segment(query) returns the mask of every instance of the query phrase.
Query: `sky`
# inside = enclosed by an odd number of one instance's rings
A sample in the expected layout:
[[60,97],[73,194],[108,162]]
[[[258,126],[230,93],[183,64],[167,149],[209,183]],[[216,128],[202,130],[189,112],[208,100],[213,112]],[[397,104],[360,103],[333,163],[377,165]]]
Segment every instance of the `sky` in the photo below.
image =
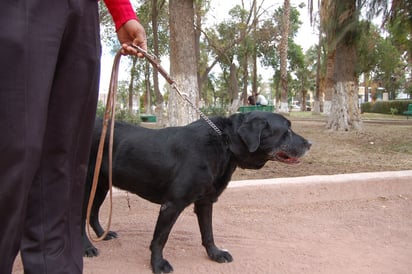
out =
[[[311,26],[307,7],[299,8],[300,16],[300,20],[302,24],[295,40],[297,44],[301,45],[304,51],[317,43],[318,38],[312,26]],[[211,6],[210,15],[206,22],[211,24],[220,22],[224,19],[229,18],[228,11],[234,6],[241,3],[241,0],[221,1],[223,0],[211,0]],[[109,49],[103,45],[102,62],[100,85],[100,93],[107,93],[110,77],[112,64],[114,56],[111,55]],[[283,0],[258,0],[258,4],[263,2],[262,7],[266,8],[274,6],[276,8],[283,5]],[[258,74],[261,74],[264,80],[268,80],[272,77],[273,73],[272,69],[259,68]],[[292,6],[297,7],[301,2],[307,4],[307,0],[290,0]],[[169,68],[168,58],[163,58],[161,64],[167,71]],[[251,0],[244,0],[246,7],[250,7]],[[122,79],[121,74],[118,78]],[[146,34],[150,36],[150,33]],[[150,48],[148,50],[150,53]]]

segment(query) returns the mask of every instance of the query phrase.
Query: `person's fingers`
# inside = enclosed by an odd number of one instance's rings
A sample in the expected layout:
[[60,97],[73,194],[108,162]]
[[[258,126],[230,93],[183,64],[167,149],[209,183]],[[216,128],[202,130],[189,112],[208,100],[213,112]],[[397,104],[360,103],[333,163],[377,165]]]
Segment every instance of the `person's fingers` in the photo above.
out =
[[124,55],[135,55],[139,57],[140,58],[144,58],[144,55],[136,50],[136,49],[128,44],[124,43],[126,44],[122,44],[121,54],[122,53]]

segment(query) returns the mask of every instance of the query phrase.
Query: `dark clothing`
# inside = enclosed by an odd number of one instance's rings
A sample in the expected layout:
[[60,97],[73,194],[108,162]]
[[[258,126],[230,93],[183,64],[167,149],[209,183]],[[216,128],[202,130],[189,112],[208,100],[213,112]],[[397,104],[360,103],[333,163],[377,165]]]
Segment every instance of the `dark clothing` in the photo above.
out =
[[256,100],[255,96],[252,95],[248,97],[248,104],[251,105],[256,105]]
[[96,0],[70,0],[66,1],[46,0],[0,1],[0,24],[2,28],[0,35],[0,218],[0,273],[11,273],[14,260],[20,248],[26,273],[82,273],[82,258],[83,250],[80,230],[82,198],[94,117],[96,109],[101,48],[99,34],[98,9]]

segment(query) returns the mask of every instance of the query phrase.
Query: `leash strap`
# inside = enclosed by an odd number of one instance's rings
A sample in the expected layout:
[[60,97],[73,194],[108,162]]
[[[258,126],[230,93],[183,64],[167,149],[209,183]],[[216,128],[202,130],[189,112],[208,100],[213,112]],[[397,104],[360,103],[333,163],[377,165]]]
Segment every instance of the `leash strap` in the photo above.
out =
[[[112,212],[112,170],[113,148],[114,125],[115,119],[116,92],[117,90],[119,65],[121,57],[121,52],[118,51],[114,59],[111,76],[107,101],[104,115],[102,131],[101,133],[97,155],[90,195],[88,203],[86,221],[87,232],[90,239],[95,242],[103,240],[107,235],[111,226]],[[109,212],[108,223],[103,235],[97,238],[92,238],[90,231],[90,217],[97,186],[103,155],[104,146],[109,120],[110,122],[109,149],[108,147],[109,155],[109,164],[108,168],[109,172]]]

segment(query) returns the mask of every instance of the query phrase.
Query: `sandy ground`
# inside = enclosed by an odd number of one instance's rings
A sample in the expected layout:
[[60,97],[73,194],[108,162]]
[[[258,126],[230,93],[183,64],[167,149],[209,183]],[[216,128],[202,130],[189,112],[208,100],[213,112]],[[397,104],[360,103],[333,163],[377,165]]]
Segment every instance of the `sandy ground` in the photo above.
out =
[[[326,273],[412,273],[412,171],[383,173],[365,173],[329,176],[316,176],[281,179],[238,181],[232,182],[229,188],[224,192],[215,206],[214,215],[214,231],[217,245],[230,251],[234,258],[232,263],[219,264],[209,260],[200,242],[200,236],[195,214],[192,207],[186,209],[175,225],[165,249],[164,255],[174,267],[174,273]],[[135,196],[120,192],[115,194],[114,200],[112,230],[118,231],[120,238],[95,244],[101,252],[100,257],[84,259],[84,274],[151,273],[149,262],[149,247],[159,207]],[[13,273],[22,273],[21,262],[17,259]],[[107,216],[107,201],[101,218],[105,221]]]

